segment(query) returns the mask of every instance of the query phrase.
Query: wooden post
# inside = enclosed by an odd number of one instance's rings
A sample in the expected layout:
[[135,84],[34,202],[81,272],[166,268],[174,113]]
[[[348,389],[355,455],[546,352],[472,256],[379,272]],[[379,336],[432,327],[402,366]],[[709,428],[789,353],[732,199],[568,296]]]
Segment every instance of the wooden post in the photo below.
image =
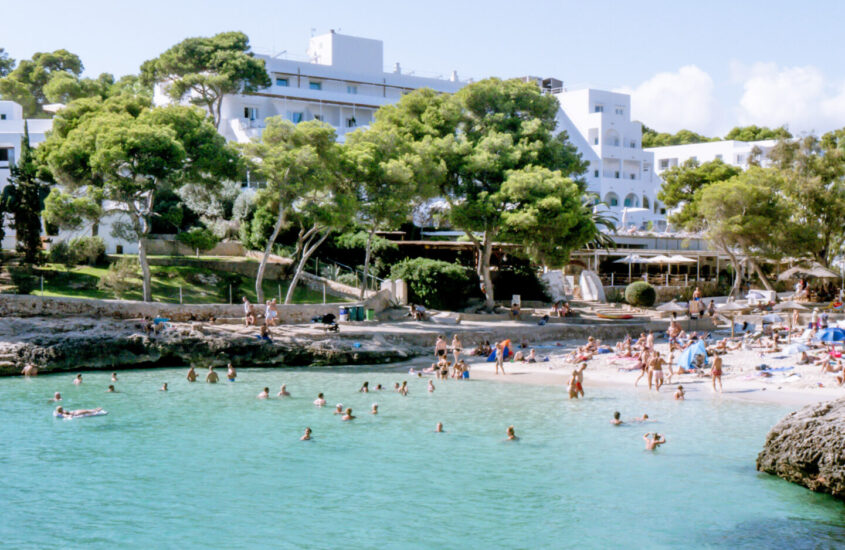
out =
[[229,302],[230,306],[233,302],[232,287],[232,286],[230,283],[229,288]]
[[322,287],[323,293],[323,304],[327,303],[326,302],[326,284],[327,283],[323,282],[323,289]]
[[180,285],[179,290],[179,303],[182,304],[183,302],[183,295],[182,288]]
[[278,284],[278,302],[281,303],[281,286],[282,285]]
[[700,278],[700,254],[697,258],[696,265],[697,263],[696,279],[696,283],[698,283]]

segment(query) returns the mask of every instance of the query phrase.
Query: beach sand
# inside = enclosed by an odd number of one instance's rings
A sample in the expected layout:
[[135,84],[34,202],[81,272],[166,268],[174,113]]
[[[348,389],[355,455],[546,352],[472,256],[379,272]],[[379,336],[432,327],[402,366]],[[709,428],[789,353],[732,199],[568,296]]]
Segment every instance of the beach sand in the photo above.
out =
[[[798,407],[823,401],[845,397],[845,386],[838,386],[832,373],[820,374],[820,367],[812,365],[798,365],[800,353],[788,357],[785,353],[763,354],[755,350],[739,350],[723,355],[723,392],[713,392],[710,376],[700,377],[694,374],[674,375],[671,384],[664,384],[659,393],[671,400],[678,385],[683,385],[687,399],[735,399],[754,402],[775,403]],[[568,379],[576,365],[565,362],[564,355],[582,342],[553,342],[537,348],[537,356],[549,357],[549,361],[535,363],[505,362],[506,375],[494,375],[495,365],[475,356],[468,360],[472,379],[491,380],[501,382],[559,386],[564,393]],[[641,379],[635,389],[634,384],[641,371],[620,371],[620,367],[631,368],[637,361],[610,354],[599,354],[589,361],[584,374],[584,385],[587,398],[591,387],[610,386],[625,388],[637,392],[649,392],[646,378]],[[772,368],[793,367],[790,371],[772,373],[771,377],[761,377],[755,367],[764,363]],[[663,357],[668,357],[668,342],[654,344]],[[664,373],[668,376],[668,371],[664,366]]]

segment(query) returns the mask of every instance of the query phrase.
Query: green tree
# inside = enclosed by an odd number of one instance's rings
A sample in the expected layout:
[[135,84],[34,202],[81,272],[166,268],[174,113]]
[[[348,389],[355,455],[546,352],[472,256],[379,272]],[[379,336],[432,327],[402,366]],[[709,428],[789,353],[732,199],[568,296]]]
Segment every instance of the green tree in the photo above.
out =
[[4,48],[0,48],[0,78],[4,77],[10,73],[14,69],[16,61],[8,55]]
[[750,141],[755,141],[777,139],[777,140],[790,139],[794,136],[783,126],[773,129],[766,127],[759,127],[755,125],[752,125],[743,127],[739,126],[732,128],[724,138],[725,140]]
[[773,163],[785,175],[781,192],[788,205],[789,218],[792,228],[789,254],[797,257],[806,256],[827,267],[845,243],[845,151],[833,132],[827,134],[820,140],[812,135],[799,140],[782,140],[770,151],[769,156]]
[[44,145],[47,164],[54,178],[70,192],[98,189],[102,199],[114,203],[129,221],[115,224],[116,236],[126,239],[137,239],[139,244],[139,261],[143,277],[143,293],[145,302],[151,300],[150,270],[146,255],[146,236],[150,230],[157,189],[177,188],[188,183],[217,186],[220,180],[236,177],[238,166],[237,157],[201,110],[192,107],[174,106],[152,109],[144,107],[137,111],[131,98],[120,96],[103,102],[83,100],[84,104],[71,107],[74,116],[62,121],[61,130],[52,134]]
[[270,117],[259,141],[242,146],[246,155],[252,164],[252,173],[266,181],[266,188],[257,194],[255,201],[258,209],[253,224],[258,216],[258,211],[268,214],[259,218],[269,222],[271,212],[275,218],[256,277],[256,292],[259,303],[264,300],[262,283],[268,259],[282,228],[292,222],[298,227],[295,257],[296,267],[285,301],[290,303],[296,285],[308,260],[333,230],[346,225],[354,212],[354,198],[347,182],[341,175],[341,150],[335,139],[335,130],[330,126],[318,121],[310,121],[296,125],[279,117]]
[[219,127],[222,100],[226,94],[249,93],[271,85],[263,60],[255,58],[250,51],[249,38],[242,32],[225,32],[209,37],[189,38],[175,45],[156,58],[143,63],[141,67],[141,79],[145,84],[162,83],[170,97],[178,102],[186,98],[192,103],[206,108],[213,118],[215,128]]
[[665,133],[659,133],[643,124],[642,127],[642,147],[647,148],[686,144],[707,142],[714,141],[719,141],[719,138],[710,138],[686,129],[682,129],[675,134]]
[[52,52],[34,54],[31,60],[21,60],[13,70],[0,79],[0,95],[5,99],[15,101],[22,105],[25,118],[49,116],[42,108],[45,104],[50,103],[45,93],[45,88],[54,78],[65,80],[67,75],[77,79],[82,72],[83,66],[79,57],[63,49]]
[[357,223],[366,232],[363,283],[359,298],[364,299],[374,242],[378,231],[397,227],[408,219],[415,206],[425,199],[435,195],[431,174],[438,169],[426,157],[415,154],[412,142],[406,139],[388,122],[382,122],[378,118],[368,131],[357,131],[347,136],[345,151],[358,198],[358,210]]
[[698,215],[696,211],[697,204],[694,200],[696,194],[709,185],[735,177],[743,171],[739,168],[725,163],[718,159],[706,162],[702,164],[693,159],[689,159],[680,166],[670,168],[661,174],[663,184],[656,197],[668,208],[675,208],[681,205],[681,210],[670,216],[670,222],[680,227],[690,227],[695,225]]
[[33,150],[29,141],[28,126],[25,124],[25,133],[21,140],[21,152],[19,160],[10,169],[9,185],[12,199],[11,211],[14,218],[14,227],[16,232],[17,248],[23,255],[23,261],[28,264],[36,264],[40,262],[41,242],[41,213],[43,206],[41,194],[44,186],[38,179],[37,175],[38,171]]

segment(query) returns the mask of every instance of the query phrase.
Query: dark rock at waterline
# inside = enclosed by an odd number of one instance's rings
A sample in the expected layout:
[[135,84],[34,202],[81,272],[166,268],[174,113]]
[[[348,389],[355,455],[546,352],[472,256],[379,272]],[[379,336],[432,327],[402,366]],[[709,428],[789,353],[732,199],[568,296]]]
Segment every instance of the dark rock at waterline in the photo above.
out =
[[807,406],[786,416],[769,432],[763,450],[758,456],[756,464],[758,470],[773,474],[792,482],[800,484],[814,491],[829,493],[835,497],[845,500],[845,398],[825,403]]
[[202,366],[231,364],[243,367],[279,367],[286,366],[380,364],[406,360],[416,355],[411,348],[388,343],[381,337],[359,342],[336,335],[315,334],[307,336],[292,334],[282,328],[273,329],[273,342],[257,339],[257,327],[226,330],[207,325],[174,324],[160,335],[146,336],[138,323],[83,319],[55,320],[6,319],[0,329],[0,376],[19,374],[26,363],[36,364],[41,373],[82,370],[187,365]]

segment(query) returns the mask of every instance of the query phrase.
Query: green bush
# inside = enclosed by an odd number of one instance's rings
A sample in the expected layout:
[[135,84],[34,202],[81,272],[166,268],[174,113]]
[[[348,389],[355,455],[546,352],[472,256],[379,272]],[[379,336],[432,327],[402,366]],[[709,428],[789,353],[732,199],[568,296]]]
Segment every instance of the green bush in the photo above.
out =
[[121,298],[130,290],[137,285],[129,280],[137,276],[138,266],[137,260],[133,258],[123,258],[110,265],[107,272],[100,279],[97,286],[99,290],[109,291],[113,292],[117,298]]
[[641,307],[649,307],[653,306],[656,300],[656,291],[652,286],[644,281],[636,281],[627,286],[625,293],[625,300],[631,305]]
[[105,263],[106,257],[106,248],[103,239],[99,237],[86,236],[72,239],[68,244],[69,261],[73,265],[83,264],[94,265]]
[[9,270],[12,282],[15,285],[17,294],[30,294],[40,286],[40,281],[39,276],[33,269],[26,267],[20,268],[10,268]]
[[214,248],[219,242],[219,238],[209,229],[202,227],[196,227],[186,232],[178,233],[177,238],[178,240],[193,250],[197,249],[204,251]]
[[624,291],[620,289],[616,288],[610,288],[605,291],[605,298],[608,303],[621,303],[625,302],[625,298]]
[[339,283],[354,287],[359,287],[360,283],[357,275],[350,272],[339,274],[335,280]]
[[402,279],[407,283],[410,301],[422,304],[430,308],[456,310],[464,307],[471,293],[470,276],[468,269],[460,265],[426,258],[404,259],[391,267],[390,279]]
[[76,265],[73,257],[70,252],[70,248],[67,242],[63,240],[61,240],[51,245],[49,252],[49,262],[57,264],[61,264],[70,269]]

